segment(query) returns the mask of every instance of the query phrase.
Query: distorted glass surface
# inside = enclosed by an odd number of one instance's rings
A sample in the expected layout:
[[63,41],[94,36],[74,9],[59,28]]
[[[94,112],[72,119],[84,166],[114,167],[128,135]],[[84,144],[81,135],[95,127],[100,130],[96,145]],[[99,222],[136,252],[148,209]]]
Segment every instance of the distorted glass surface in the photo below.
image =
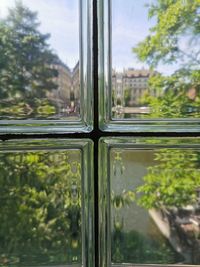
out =
[[47,149],[46,151],[23,151],[9,152],[1,151],[0,156],[0,260],[0,266],[67,266],[73,264],[77,266],[82,266],[82,198],[83,198],[82,191],[82,152],[78,149],[68,149],[60,151],[51,151]]
[[0,0],[0,104],[0,120],[28,119],[73,120],[78,120],[80,117],[80,85],[79,42],[79,0],[61,0],[57,1],[49,0],[25,0],[21,1],[9,0]]
[[148,0],[128,0],[125,5],[123,0],[111,0],[111,18],[112,52],[111,50],[112,64],[110,71],[112,74],[112,84],[110,90],[112,90],[112,118],[117,119],[151,119],[200,118],[200,49],[200,35],[199,24],[200,4],[199,0],[185,0],[170,1]]
[[[103,198],[104,192],[108,192],[109,196],[107,199],[110,203],[110,207],[106,212],[110,212],[108,220],[105,215],[102,220],[106,220],[105,226],[110,235],[106,242],[106,250],[111,250],[111,263],[118,265],[123,263],[138,264],[183,264],[200,265],[200,152],[200,148],[178,147],[164,146],[159,148],[153,145],[156,141],[152,140],[146,143],[153,144],[149,148],[126,145],[125,141],[119,145],[112,143],[112,147],[108,156],[109,165],[108,172],[106,177],[101,177],[107,185],[107,189],[100,184]],[[178,140],[173,141],[171,144],[178,144]],[[159,144],[164,144],[162,140]]]

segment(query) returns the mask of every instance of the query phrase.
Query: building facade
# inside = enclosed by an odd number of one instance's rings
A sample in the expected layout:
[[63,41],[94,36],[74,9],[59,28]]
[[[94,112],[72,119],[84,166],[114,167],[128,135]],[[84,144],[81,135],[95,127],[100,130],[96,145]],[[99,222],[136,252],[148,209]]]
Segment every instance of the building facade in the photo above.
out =
[[148,81],[150,77],[155,73],[147,69],[136,69],[130,68],[128,69],[124,69],[123,72],[118,72],[114,70],[113,71],[112,75],[113,105],[115,106],[119,105],[124,106],[139,106],[140,104],[141,98],[148,89]]
[[60,60],[56,61],[51,67],[57,71],[57,76],[53,78],[54,82],[57,86],[57,88],[53,90],[48,94],[48,98],[55,102],[56,102],[56,104],[59,108],[60,113],[66,112],[73,113],[79,113],[80,105],[80,87],[79,62],[77,62],[77,63],[73,69],[71,69],[65,64]]

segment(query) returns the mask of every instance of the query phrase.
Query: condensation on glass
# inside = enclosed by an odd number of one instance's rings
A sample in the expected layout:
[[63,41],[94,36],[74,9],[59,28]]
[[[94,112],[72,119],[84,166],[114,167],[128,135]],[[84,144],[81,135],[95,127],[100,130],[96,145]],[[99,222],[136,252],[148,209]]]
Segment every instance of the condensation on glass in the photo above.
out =
[[76,144],[73,140],[53,141],[40,140],[23,142],[15,141],[4,144],[0,144],[0,252],[0,266],[73,266],[93,266],[93,255],[88,253],[93,247],[92,208],[93,202],[91,198],[92,188],[92,166],[90,166],[91,158],[91,142],[77,140]]
[[112,139],[102,139],[100,145],[100,160],[102,167],[100,171],[100,256],[101,266],[119,266],[126,263],[135,266],[140,265],[157,264],[160,266],[200,265],[200,158],[200,150],[199,139],[173,139],[169,140],[160,138],[156,139],[148,139],[114,138]]
[[99,17],[100,21],[99,28],[100,66],[101,115],[100,120],[102,129],[107,130],[119,129],[121,131],[165,131],[167,126],[169,131],[184,131],[191,127],[190,131],[199,131],[200,106],[199,69],[200,60],[199,55],[200,40],[199,35],[199,16],[200,4],[198,0],[187,1],[170,1],[165,4],[161,1],[144,0],[126,1],[126,5],[122,0],[99,0]]
[[[31,0],[18,1],[12,0],[8,1],[0,0],[0,59],[0,132],[10,131],[25,132],[50,132],[50,125],[55,132],[82,131],[88,131],[91,127],[91,105],[87,105],[91,100],[91,22],[91,1],[73,0],[75,1],[65,0],[54,1],[48,0]],[[5,126],[11,126],[9,129]],[[27,128],[22,126],[30,126]]]

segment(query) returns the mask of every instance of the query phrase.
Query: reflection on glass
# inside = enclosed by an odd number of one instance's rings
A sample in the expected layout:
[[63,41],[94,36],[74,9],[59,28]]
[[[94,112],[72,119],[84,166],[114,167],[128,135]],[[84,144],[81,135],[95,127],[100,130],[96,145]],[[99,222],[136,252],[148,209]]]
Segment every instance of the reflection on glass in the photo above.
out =
[[111,165],[110,169],[111,207],[111,262],[117,264],[123,263],[158,264],[194,264],[199,266],[200,262],[200,154],[200,150],[163,148],[154,150],[113,148],[110,153]]
[[0,99],[0,119],[55,119],[59,120],[66,119],[78,119],[80,111],[80,90],[79,67],[79,11],[78,0],[62,0],[58,2],[50,0],[36,0],[32,1],[28,0],[19,1],[11,0],[8,1],[0,0]]
[[128,0],[125,5],[122,0],[112,1],[112,90],[112,114],[113,118],[140,118],[144,119],[153,118],[200,118],[200,54],[200,33],[199,24],[200,4],[199,0],[185,0],[170,1],[148,0]]
[[82,260],[81,215],[81,155],[80,150],[70,150],[62,151],[47,152],[43,151],[27,152],[5,152],[0,154],[0,257],[0,266],[56,266],[75,263],[81,265]]

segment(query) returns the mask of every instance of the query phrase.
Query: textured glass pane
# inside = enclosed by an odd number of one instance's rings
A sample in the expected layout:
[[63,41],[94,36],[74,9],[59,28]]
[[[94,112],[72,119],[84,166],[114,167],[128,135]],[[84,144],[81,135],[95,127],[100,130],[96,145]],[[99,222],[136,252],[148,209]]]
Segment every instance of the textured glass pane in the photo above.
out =
[[[174,120],[179,120],[174,129],[179,127],[182,123],[180,119],[184,119],[189,125],[189,120],[193,120],[191,123],[199,122],[200,115],[199,88],[200,80],[199,75],[200,53],[199,49],[200,45],[199,19],[200,5],[198,0],[187,1],[180,0],[176,1],[128,0],[125,5],[122,0],[106,0],[104,6],[100,4],[100,16],[102,16],[105,23],[100,32],[104,37],[100,36],[100,43],[102,43],[102,58],[104,62],[100,61],[100,73],[103,72],[104,83],[100,84],[101,89],[105,90],[104,95],[105,114],[104,115],[108,123],[116,126],[121,123],[133,125],[139,124],[142,132],[142,124],[155,125],[155,120],[157,120],[157,126],[163,125],[162,121],[167,121],[172,125]],[[121,126],[120,130],[125,130]],[[134,130],[138,130],[135,126]]]
[[88,204],[89,199],[84,199],[88,189],[83,187],[88,184],[90,175],[84,162],[86,156],[83,148],[86,144],[81,144],[70,147],[65,141],[62,148],[55,142],[50,142],[46,148],[40,146],[39,142],[34,144],[26,143],[23,147],[16,142],[17,150],[12,144],[7,150],[2,144],[0,148],[0,252],[0,266],[67,266],[73,264],[77,266],[85,265],[88,260],[87,255],[88,244],[85,247],[85,233],[87,228],[89,237],[92,237],[91,226],[87,224],[87,218],[88,214],[85,210]]
[[[33,125],[37,123],[53,125],[62,123],[69,127],[74,127],[83,123],[83,119],[88,124],[88,111],[85,107],[84,101],[91,101],[86,88],[90,88],[90,79],[85,80],[85,74],[87,70],[89,77],[91,68],[86,65],[90,57],[91,51],[87,51],[90,46],[89,26],[86,30],[82,23],[87,24],[87,15],[90,11],[86,8],[90,1],[68,0],[61,0],[57,1],[47,0],[26,0],[22,1],[8,0],[0,0],[0,69],[0,119],[2,125],[9,124],[24,124],[28,123]],[[83,45],[86,38],[88,41],[86,49]]]
[[105,140],[107,148],[102,153],[103,158],[107,152],[108,167],[106,164],[103,168],[107,169],[107,175],[103,170],[100,183],[103,201],[103,191],[108,194],[101,210],[102,214],[108,212],[108,217],[101,217],[100,224],[107,218],[104,226],[108,232],[108,236],[101,240],[102,248],[106,247],[110,254],[107,259],[108,265],[112,263],[118,265],[123,263],[140,264],[167,264],[200,265],[200,194],[199,190],[200,186],[200,147],[197,143],[190,139],[184,140],[175,139],[171,142],[166,140],[132,140],[128,139],[118,140],[112,139],[112,141]]

